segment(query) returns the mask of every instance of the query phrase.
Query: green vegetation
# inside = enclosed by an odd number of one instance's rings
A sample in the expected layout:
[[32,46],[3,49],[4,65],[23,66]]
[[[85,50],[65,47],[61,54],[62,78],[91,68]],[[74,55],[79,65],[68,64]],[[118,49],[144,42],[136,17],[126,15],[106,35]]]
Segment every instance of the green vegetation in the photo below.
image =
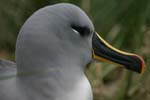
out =
[[95,26],[97,31],[111,44],[118,48],[131,52],[135,52],[143,56],[146,62],[146,72],[142,75],[127,71],[115,65],[94,63],[87,71],[87,74],[91,82],[94,92],[94,100],[150,100],[150,85],[149,87],[150,79],[150,48],[150,0],[8,0],[10,1],[5,0],[1,0],[0,7],[0,16],[1,20],[0,25],[0,57],[5,57],[9,59],[14,59],[15,46],[16,38],[20,28],[24,22],[33,12],[42,7],[53,4],[63,2],[69,2],[77,5],[84,9],[88,15],[89,15]]

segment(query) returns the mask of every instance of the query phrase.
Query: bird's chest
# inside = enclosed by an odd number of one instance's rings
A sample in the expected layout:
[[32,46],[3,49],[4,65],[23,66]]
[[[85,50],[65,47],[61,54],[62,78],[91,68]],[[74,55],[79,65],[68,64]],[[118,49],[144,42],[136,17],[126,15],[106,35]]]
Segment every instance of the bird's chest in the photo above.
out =
[[74,87],[67,92],[68,93],[63,94],[62,98],[61,99],[59,98],[58,100],[60,99],[61,100],[93,100],[92,90],[88,80],[86,79],[88,78],[82,78],[81,80],[77,82],[75,86],[72,86]]
[[[45,81],[41,80],[35,81],[35,83],[34,85],[28,84],[26,83],[27,86],[24,88],[22,88],[23,90],[28,88],[29,91],[26,91],[27,95],[27,97],[32,98],[32,100],[41,100],[42,97],[42,100],[93,100],[93,97],[91,87],[87,78],[83,75],[82,74],[79,78],[71,77],[66,79],[66,75],[65,78],[62,75],[60,79],[59,77],[59,80],[54,78],[55,77],[49,78],[49,81]],[[23,83],[25,83],[24,81]]]

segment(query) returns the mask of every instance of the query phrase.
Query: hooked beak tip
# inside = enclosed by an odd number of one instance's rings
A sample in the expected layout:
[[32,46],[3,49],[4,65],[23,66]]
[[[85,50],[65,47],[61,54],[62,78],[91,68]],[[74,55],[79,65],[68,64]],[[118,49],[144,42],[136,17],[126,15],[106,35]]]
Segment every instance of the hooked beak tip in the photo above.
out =
[[135,54],[134,56],[135,56],[140,59],[141,63],[141,74],[143,74],[145,70],[145,63],[144,59],[140,56]]

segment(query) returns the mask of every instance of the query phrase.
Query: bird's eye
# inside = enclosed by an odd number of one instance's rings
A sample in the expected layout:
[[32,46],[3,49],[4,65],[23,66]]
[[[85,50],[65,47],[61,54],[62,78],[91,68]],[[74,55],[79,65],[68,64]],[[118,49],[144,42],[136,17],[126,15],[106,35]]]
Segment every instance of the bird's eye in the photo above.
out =
[[73,26],[71,26],[73,31],[77,34],[81,35],[82,36],[86,36],[90,34],[90,32],[88,28],[86,27],[82,27],[71,25]]
[[72,28],[72,29],[76,34],[80,35],[80,34],[76,29]]

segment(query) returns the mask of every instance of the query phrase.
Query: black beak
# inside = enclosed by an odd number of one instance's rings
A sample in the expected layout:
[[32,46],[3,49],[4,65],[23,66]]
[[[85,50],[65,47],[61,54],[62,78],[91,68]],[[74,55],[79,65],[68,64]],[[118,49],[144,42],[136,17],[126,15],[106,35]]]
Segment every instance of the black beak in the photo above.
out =
[[117,49],[113,47],[109,44],[103,39],[102,38],[99,34],[95,32],[93,36],[92,42],[93,50],[93,58],[97,60],[113,63],[115,63],[123,66],[128,69],[139,73],[143,73],[145,68],[145,63],[142,57],[139,56],[135,54],[124,52]]

